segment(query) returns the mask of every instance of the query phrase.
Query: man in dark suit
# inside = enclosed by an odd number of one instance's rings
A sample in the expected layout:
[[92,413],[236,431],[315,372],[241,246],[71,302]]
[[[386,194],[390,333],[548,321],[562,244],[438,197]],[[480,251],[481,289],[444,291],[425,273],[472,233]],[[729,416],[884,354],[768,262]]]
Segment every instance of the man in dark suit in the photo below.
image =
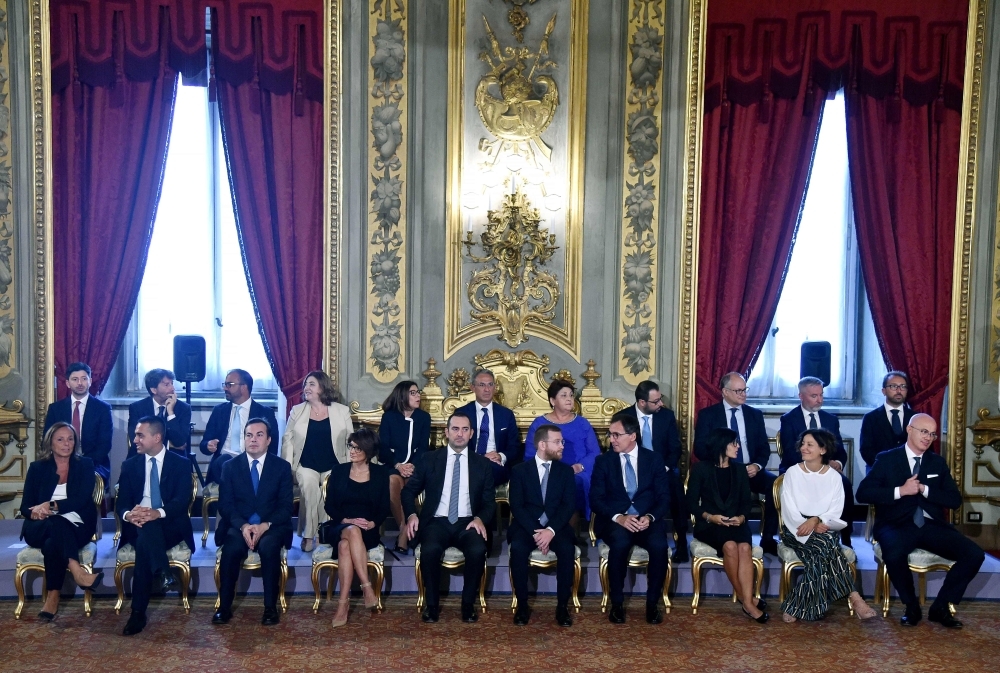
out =
[[631,547],[637,545],[647,550],[649,557],[647,570],[646,621],[652,624],[662,623],[662,616],[659,607],[669,562],[670,551],[665,520],[669,509],[669,484],[662,458],[656,452],[640,450],[638,444],[639,424],[631,415],[620,412],[612,417],[609,429],[610,442],[613,450],[598,456],[595,461],[590,490],[590,502],[593,513],[598,517],[595,523],[595,532],[610,548],[608,559],[608,580],[611,605],[609,620],[617,625],[625,622],[623,588]]
[[923,617],[908,564],[908,555],[917,547],[954,561],[928,613],[928,619],[950,628],[962,628],[962,623],[950,614],[949,603],[958,606],[969,583],[976,575],[985,559],[984,551],[949,524],[946,510],[961,508],[962,496],[951,476],[947,461],[929,449],[936,438],[936,421],[926,414],[914,414],[907,428],[907,439],[905,445],[880,453],[871,471],[859,485],[858,500],[876,505],[873,533],[881,548],[888,575],[906,609],[901,621],[903,626],[915,626]]
[[680,438],[674,414],[672,410],[664,406],[662,395],[657,384],[648,380],[639,383],[635,391],[636,404],[621,411],[637,418],[640,429],[640,447],[659,453],[666,467],[670,490],[670,510],[676,542],[673,563],[683,563],[689,560],[687,537],[690,516],[678,467],[681,451]]
[[575,510],[575,475],[572,468],[561,461],[564,447],[563,435],[556,425],[545,424],[537,428],[534,437],[536,452],[534,460],[516,465],[511,471],[510,488],[510,502],[512,522],[508,530],[508,541],[510,545],[510,570],[518,605],[514,617],[514,625],[525,625],[529,622],[528,587],[529,556],[537,547],[544,555],[554,551],[557,559],[557,597],[556,620],[561,627],[573,626],[567,605],[571,597],[575,558],[575,532],[570,522]]
[[[163,439],[165,446],[169,442],[168,448],[185,457],[188,456],[191,437],[191,407],[183,401],[178,399],[174,387],[174,373],[166,369],[153,369],[145,375],[143,382],[150,396],[129,405],[128,438],[134,437],[134,427],[139,419],[146,416],[160,417],[167,429]],[[135,455],[136,447],[132,442],[129,447],[128,457]]]
[[253,379],[249,373],[240,369],[234,369],[228,372],[223,387],[226,401],[214,407],[206,426],[200,446],[200,452],[211,457],[207,475],[207,483],[221,483],[223,467],[229,460],[243,452],[244,428],[250,418],[262,418],[269,424],[273,441],[269,444],[268,452],[277,456],[279,443],[277,432],[277,424],[274,411],[252,399]]
[[867,413],[863,418],[860,434],[860,452],[869,473],[879,453],[899,446],[905,443],[907,438],[906,428],[914,414],[913,409],[906,404],[909,385],[908,376],[902,371],[891,371],[883,378],[882,393],[885,398],[885,403]]
[[165,431],[162,420],[154,415],[137,419],[134,441],[139,453],[123,462],[116,501],[116,510],[122,522],[121,546],[132,544],[135,550],[135,564],[132,591],[131,614],[122,633],[128,637],[141,632],[146,624],[146,610],[152,589],[170,590],[178,585],[171,572],[166,551],[184,541],[191,550],[195,550],[191,521],[188,512],[192,492],[191,465],[189,461],[165,450],[163,438]]
[[779,468],[780,475],[803,460],[796,446],[799,436],[808,429],[822,428],[831,432],[836,440],[836,451],[828,464],[840,473],[844,489],[844,507],[841,519],[848,524],[841,532],[842,545],[852,547],[851,535],[853,526],[855,501],[852,483],[844,471],[847,464],[847,455],[840,432],[839,419],[834,415],[821,409],[824,399],[823,390],[824,384],[821,379],[814,377],[803,377],[798,384],[800,405],[781,416],[779,432],[782,452],[782,458]]
[[292,542],[293,479],[290,464],[277,455],[268,455],[271,438],[271,426],[262,418],[250,418],[244,430],[245,451],[241,456],[227,462],[222,472],[219,500],[219,520],[215,535],[216,545],[221,549],[219,591],[220,606],[212,619],[212,624],[227,624],[231,618],[236,584],[242,564],[251,550],[257,551],[260,557],[264,594],[263,626],[279,624],[280,615],[277,607],[280,581],[280,556],[282,547],[289,548]]
[[[465,556],[464,577],[461,611],[463,622],[474,622],[478,620],[475,604],[486,561],[487,549],[487,531],[496,510],[492,462],[479,454],[467,451],[472,434],[471,418],[457,410],[448,418],[445,433],[448,443],[446,448],[428,452],[417,465],[413,475],[402,492],[402,506],[407,520],[406,527],[408,539],[413,540],[418,534],[421,547],[420,563],[426,594],[426,603],[422,615],[423,622],[433,623],[439,620],[439,587],[442,555],[447,547],[458,547]],[[421,491],[425,491],[425,500],[419,516],[416,514],[415,499]]]
[[111,406],[95,396],[90,395],[89,390],[91,386],[91,369],[86,363],[76,362],[69,365],[66,370],[66,386],[71,392],[70,396],[49,405],[46,414],[43,435],[55,422],[64,422],[73,426],[80,438],[82,454],[93,461],[96,473],[100,473],[107,487],[111,472],[109,455],[111,448],[113,427]]
[[494,401],[495,387],[495,375],[489,370],[479,370],[473,379],[472,387],[476,400],[458,409],[473,420],[473,434],[469,444],[477,454],[485,456],[493,463],[494,485],[508,483],[510,468],[523,457],[523,447],[514,412]]
[[707,449],[707,439],[712,430],[719,428],[728,428],[737,433],[740,443],[740,460],[746,467],[752,491],[764,495],[765,501],[761,537],[761,546],[766,553],[777,555],[777,544],[774,537],[777,532],[778,519],[773,498],[773,486],[776,476],[766,469],[771,453],[762,412],[746,404],[747,384],[743,376],[736,372],[729,372],[721,378],[720,385],[723,401],[705,408],[698,413],[694,438],[695,454],[699,460],[708,460]]

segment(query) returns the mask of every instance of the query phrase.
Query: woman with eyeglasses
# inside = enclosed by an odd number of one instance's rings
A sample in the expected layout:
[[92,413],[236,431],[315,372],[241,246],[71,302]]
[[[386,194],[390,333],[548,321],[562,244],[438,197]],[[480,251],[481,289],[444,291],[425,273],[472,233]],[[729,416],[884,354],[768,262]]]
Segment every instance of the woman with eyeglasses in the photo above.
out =
[[420,408],[421,399],[420,390],[414,381],[407,380],[398,383],[383,403],[383,412],[378,433],[380,444],[378,458],[380,463],[389,467],[390,481],[391,512],[399,527],[395,551],[403,553],[409,552],[401,502],[401,491],[413,473],[416,460],[429,449],[431,426],[431,416]]
[[334,544],[337,548],[340,595],[337,611],[331,625],[336,628],[345,625],[348,619],[351,585],[355,575],[360,579],[366,609],[376,608],[376,598],[367,573],[367,552],[380,544],[379,526],[390,515],[389,470],[384,466],[370,463],[378,452],[379,442],[375,433],[366,427],[350,434],[347,440],[350,462],[334,466],[327,484],[325,510],[334,524],[323,541]]

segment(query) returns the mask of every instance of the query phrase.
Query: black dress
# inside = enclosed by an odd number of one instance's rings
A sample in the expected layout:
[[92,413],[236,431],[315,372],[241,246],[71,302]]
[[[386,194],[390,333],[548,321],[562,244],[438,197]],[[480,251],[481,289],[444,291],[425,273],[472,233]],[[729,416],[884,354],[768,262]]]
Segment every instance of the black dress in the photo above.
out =
[[[394,467],[396,463],[410,463],[415,465],[424,452],[429,450],[431,427],[431,416],[423,409],[414,409],[409,420],[401,413],[393,410],[385,411],[382,416],[379,428],[379,436],[380,444],[378,458],[380,463],[390,468],[390,474],[400,474]],[[412,427],[412,441],[409,439]]]
[[[370,530],[362,530],[362,537],[367,549],[372,549],[380,543],[380,525],[390,515],[389,500],[389,469],[381,465],[369,464],[370,475],[368,482],[357,482],[350,478],[351,463],[335,465],[329,479],[325,509],[332,521],[339,522],[346,518],[360,518],[375,522],[375,527]],[[337,523],[331,531],[331,539],[339,539],[339,535],[349,524]]]
[[318,420],[310,419],[300,458],[300,465],[321,474],[329,471],[338,463],[334,450],[329,419]]
[[[690,509],[695,518],[694,538],[713,547],[720,557],[724,543],[731,541],[738,543],[753,543],[748,523],[751,501],[749,478],[744,464],[731,460],[729,468],[716,467],[707,462],[700,462],[692,467],[687,492]],[[713,515],[717,513],[727,517],[744,516],[744,522],[738,526],[724,526],[707,522],[701,516],[706,512]]]

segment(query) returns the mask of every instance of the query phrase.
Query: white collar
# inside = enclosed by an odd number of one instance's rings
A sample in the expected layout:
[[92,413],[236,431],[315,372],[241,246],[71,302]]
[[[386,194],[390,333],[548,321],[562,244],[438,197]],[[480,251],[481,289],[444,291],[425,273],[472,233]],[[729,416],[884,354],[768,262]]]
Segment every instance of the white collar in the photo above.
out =
[[894,410],[898,411],[903,412],[905,408],[905,403],[897,407],[892,405],[885,401],[884,407],[888,413]]
[[547,461],[540,458],[540,454],[536,453],[534,457],[535,458],[536,466],[541,467],[542,465],[551,464],[552,461]]
[[927,454],[927,450],[922,454],[918,454],[912,450],[908,442],[904,446],[907,457],[911,462],[917,458],[922,458]]
[[147,464],[150,459],[157,459],[162,465],[164,455],[166,451],[166,448],[161,446],[160,452],[154,455],[144,454]]
[[620,456],[629,456],[636,459],[637,463],[638,454],[638,450],[640,447],[639,443],[637,442],[630,451],[620,452],[619,453]]
[[638,420],[641,422],[643,418],[650,417],[654,414],[643,412],[636,403],[635,408]]
[[247,457],[248,463],[252,468],[254,459],[258,461],[258,469],[262,469],[263,464],[267,455],[267,451],[265,451],[263,455],[256,459],[251,457],[250,454],[244,451],[244,455]]
[[483,405],[476,399],[475,404],[477,412],[480,410],[486,409],[492,412],[493,401],[491,400],[487,405]]

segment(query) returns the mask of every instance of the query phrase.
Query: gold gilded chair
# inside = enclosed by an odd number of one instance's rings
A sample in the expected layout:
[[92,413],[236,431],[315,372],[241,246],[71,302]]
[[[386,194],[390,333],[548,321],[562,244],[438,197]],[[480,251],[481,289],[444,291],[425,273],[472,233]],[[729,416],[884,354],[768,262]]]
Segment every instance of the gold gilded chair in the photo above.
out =
[[[598,548],[600,558],[599,569],[599,574],[602,590],[601,610],[605,613],[609,600],[609,593],[608,562],[610,547],[602,541]],[[633,545],[629,553],[628,568],[647,568],[649,559],[648,551],[641,547]],[[672,562],[668,551],[667,562],[667,571],[664,583],[663,594],[663,600],[666,614],[670,613],[672,606],[668,594],[673,572]]]
[[[287,603],[285,592],[288,576],[287,549],[282,547],[280,551],[280,564],[279,601],[282,613],[287,613]],[[251,550],[242,564],[242,569],[250,571],[261,569],[261,560],[258,551]],[[220,606],[220,599],[219,595],[220,587],[220,568],[222,551],[222,547],[218,547],[216,554],[216,558],[214,572],[214,578],[217,592],[217,596],[214,609],[218,610]]]
[[[190,614],[189,591],[191,571],[190,561],[192,553],[186,542],[182,541],[177,545],[167,550],[169,567],[177,569],[180,574],[180,588],[181,602],[186,614]],[[117,550],[115,572],[114,576],[117,593],[115,612],[119,615],[124,603],[124,572],[135,565],[136,550],[132,544],[126,544]],[[188,510],[188,516],[190,517],[197,494],[199,484],[197,475],[192,472],[192,490]],[[116,512],[116,522],[120,525]]]
[[497,533],[500,534],[503,532],[503,518],[501,514],[500,504],[503,503],[507,505],[509,511],[509,482],[495,486],[496,515],[497,529]]
[[[219,498],[219,484],[214,482],[210,482],[205,485],[203,492],[202,513],[203,524],[202,547],[206,547],[208,538],[210,533],[210,526],[209,509],[210,505],[217,503]],[[293,507],[300,503],[300,493],[298,485],[296,483],[293,487]],[[300,516],[296,533],[301,533],[304,517]]]
[[[541,569],[550,569],[556,567],[557,563],[556,553],[550,550],[548,554],[543,554],[537,547],[529,555],[529,567]],[[582,572],[581,560],[581,550],[578,546],[574,545],[575,554],[574,563],[574,577],[572,587],[572,601],[576,612],[579,612],[581,606],[578,595],[580,580]],[[516,611],[517,605],[517,597],[512,593],[512,603],[511,607],[512,611]],[[513,588],[513,578],[509,568],[510,582]]]
[[[693,538],[689,547],[692,557],[692,563],[691,567],[693,586],[692,613],[697,615],[701,589],[701,571],[707,567],[723,568],[723,559],[716,554],[716,550],[711,546]],[[755,579],[754,594],[757,599],[761,598],[760,589],[764,572],[763,559],[763,548],[755,544],[752,548],[752,560],[755,571]],[[736,594],[734,590],[731,601],[736,602]]]
[[[465,557],[461,550],[455,547],[447,547],[444,552],[441,562],[442,567],[452,570],[460,568],[465,565]],[[418,544],[415,549],[415,574],[418,587],[417,606],[418,611],[423,610],[425,599],[425,590],[421,570],[421,545]],[[479,599],[482,612],[486,613],[487,609],[485,598],[485,590],[488,561],[484,566],[479,591]]]
[[[35,571],[43,573],[42,591],[43,595],[48,591],[44,577],[44,559],[41,549],[30,547],[26,547],[18,552],[16,559],[14,583],[17,592],[18,600],[14,615],[15,619],[19,619],[25,604],[25,589],[23,583],[24,575],[29,571]],[[79,550],[79,562],[82,568],[88,573],[92,573],[97,553],[97,536],[96,531],[89,542]],[[104,482],[100,474],[95,473],[95,485],[92,497],[99,519],[101,503],[104,499]],[[84,610],[87,617],[92,615],[92,591],[88,589],[84,591]]]

